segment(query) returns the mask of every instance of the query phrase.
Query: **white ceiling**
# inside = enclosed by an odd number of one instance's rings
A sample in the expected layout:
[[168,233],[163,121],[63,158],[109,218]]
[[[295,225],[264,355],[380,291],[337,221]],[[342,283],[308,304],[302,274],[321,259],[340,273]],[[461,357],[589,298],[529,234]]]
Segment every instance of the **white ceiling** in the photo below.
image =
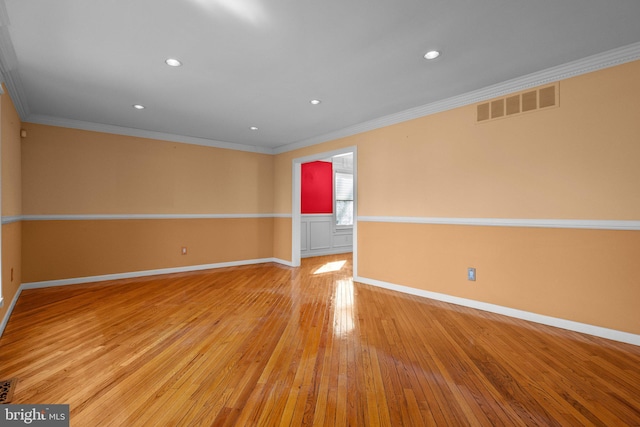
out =
[[[325,0],[321,1],[295,0],[0,0],[0,70],[24,121],[105,125],[222,142],[267,152],[306,141],[318,141],[341,130],[410,109],[434,103],[614,49],[640,42],[640,0]],[[442,51],[442,57],[430,62],[422,58],[430,48]],[[180,59],[184,65],[175,69],[163,63],[168,57]],[[308,102],[315,97],[323,102],[315,107]],[[147,107],[139,112],[131,107],[138,103]]]

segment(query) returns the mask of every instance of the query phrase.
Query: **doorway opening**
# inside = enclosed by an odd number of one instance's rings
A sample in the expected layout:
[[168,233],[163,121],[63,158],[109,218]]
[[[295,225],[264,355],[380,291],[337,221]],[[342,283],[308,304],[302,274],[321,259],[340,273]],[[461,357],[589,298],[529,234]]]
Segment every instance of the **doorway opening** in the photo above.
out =
[[[332,234],[330,238],[339,243],[332,249],[339,251],[339,246],[349,240],[352,245],[353,257],[353,274],[357,275],[357,147],[353,146],[336,150],[293,159],[292,195],[292,266],[300,266],[302,255],[303,231],[309,234],[309,221],[305,221],[307,225],[303,225],[302,200],[302,164],[321,161],[335,160],[336,167],[333,173],[333,190],[337,197],[333,197],[333,211],[331,215],[330,230]],[[351,201],[348,193],[335,188],[336,182],[348,185],[351,178],[353,192]],[[305,256],[313,256],[313,251],[305,250]],[[327,225],[320,224],[316,228],[327,229]],[[347,225],[350,220],[352,225]],[[336,179],[336,174],[340,174]],[[302,229],[306,226],[306,231]]]

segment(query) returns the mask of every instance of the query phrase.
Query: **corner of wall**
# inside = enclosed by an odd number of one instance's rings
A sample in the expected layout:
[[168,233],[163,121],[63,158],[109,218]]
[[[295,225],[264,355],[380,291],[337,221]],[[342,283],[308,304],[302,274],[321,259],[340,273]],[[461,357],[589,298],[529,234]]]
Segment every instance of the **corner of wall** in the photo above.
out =
[[0,336],[7,323],[12,309],[16,302],[20,292],[22,266],[21,231],[21,221],[4,221],[5,217],[20,218],[22,211],[21,141],[20,131],[22,124],[19,116],[9,94],[3,86],[4,92],[0,97],[0,142],[1,148],[0,157],[1,165],[0,169],[1,175],[0,181],[1,190],[0,194],[1,211],[3,220],[0,233],[1,239],[1,266],[0,277],[2,281],[0,287],[4,304],[0,308]]

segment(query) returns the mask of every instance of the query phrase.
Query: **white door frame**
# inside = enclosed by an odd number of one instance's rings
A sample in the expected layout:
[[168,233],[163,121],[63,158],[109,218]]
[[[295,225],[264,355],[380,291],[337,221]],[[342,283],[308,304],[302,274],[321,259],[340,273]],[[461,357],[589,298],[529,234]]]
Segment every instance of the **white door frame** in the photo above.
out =
[[353,277],[357,276],[357,187],[357,146],[350,146],[344,148],[293,159],[292,162],[292,256],[292,265],[296,267],[300,266],[301,260],[301,164],[316,161],[343,154],[353,153],[354,197],[354,204],[353,245]]

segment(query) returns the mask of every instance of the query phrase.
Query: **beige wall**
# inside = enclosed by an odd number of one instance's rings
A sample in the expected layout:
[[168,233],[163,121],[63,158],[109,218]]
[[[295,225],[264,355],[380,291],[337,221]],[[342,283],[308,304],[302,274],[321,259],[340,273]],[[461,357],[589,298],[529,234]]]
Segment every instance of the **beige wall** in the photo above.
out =
[[[527,311],[535,313],[633,333],[640,334],[640,318],[637,305],[640,300],[640,280],[636,278],[640,256],[640,231],[584,230],[570,229],[439,225],[360,222],[359,227],[359,267],[361,276],[420,289]],[[477,282],[466,281],[467,267],[476,267]]]
[[637,161],[640,156],[640,123],[638,119],[640,84],[640,60],[619,66],[565,80],[560,83],[560,107],[537,111],[479,124],[475,123],[475,104],[275,156],[275,210],[284,213],[291,212],[291,159],[354,145],[358,147],[359,215],[439,217],[502,218],[603,219],[634,220],[640,219],[640,194],[637,190],[640,174]]
[[[475,106],[468,106],[275,156],[271,156],[24,123],[30,135],[22,143],[22,184],[9,184],[21,173],[9,169],[6,209],[28,215],[69,214],[291,213],[292,159],[349,146],[358,146],[358,215],[472,218],[640,220],[640,169],[636,164],[640,154],[640,105],[636,100],[640,89],[640,60],[559,82],[561,106],[476,125]],[[403,224],[384,222],[359,222],[358,260],[360,276],[640,334],[640,320],[634,303],[640,299],[640,286],[633,269],[640,244],[637,231],[616,231]],[[2,244],[14,247],[22,243],[22,280],[26,282],[270,257],[291,260],[291,218],[257,218],[231,220],[26,221],[7,232]],[[477,267],[478,282],[465,281],[466,267]],[[178,252],[182,245],[190,247],[187,257]],[[5,117],[3,113],[3,155],[5,151]]]
[[22,224],[18,222],[2,225],[2,292],[4,300],[4,307],[0,309],[0,322],[4,317],[6,312],[23,280],[22,275]]
[[640,174],[637,161],[640,156],[640,123],[637,119],[639,110],[637,98],[640,91],[640,60],[636,62],[562,81],[560,85],[560,106],[479,124],[475,123],[475,106],[469,106],[407,122],[369,133],[366,143],[359,145],[360,215],[376,215],[438,217],[504,218],[603,219],[632,220],[640,218],[640,194],[637,190]]
[[[2,171],[2,217],[21,215],[22,204],[21,197],[21,156],[20,119],[5,88],[5,92],[0,98],[0,127]],[[20,222],[2,225],[2,296],[4,300],[4,305],[0,310],[0,323],[4,320],[9,306],[14,298],[22,279],[21,252],[21,226]]]
[[[23,214],[30,215],[149,214],[269,214],[273,212],[273,156],[268,155],[25,123],[28,136],[23,143],[22,161],[23,191]],[[113,220],[93,221],[79,220],[49,221],[27,221],[23,223],[23,246],[24,282],[31,282],[235,261],[273,258],[273,218],[214,219]],[[180,255],[180,248],[188,247],[188,255]]]
[[[358,147],[358,215],[365,216],[468,218],[640,220],[640,168],[637,164],[640,157],[640,102],[640,61],[635,62],[560,81],[560,106],[479,124],[475,122],[475,105],[471,105],[276,156],[275,208],[279,212],[291,212],[291,159],[353,145]],[[638,231],[559,230],[488,227],[377,223],[358,223],[358,256],[360,276],[640,334],[640,320],[635,302],[640,300],[640,284],[632,266],[640,257]],[[476,267],[479,280],[474,285],[466,281],[466,267]]]
[[[273,218],[234,218],[230,219],[174,219],[128,220],[26,221],[22,224],[24,283],[33,282],[189,266],[268,258],[273,257]],[[187,247],[187,255],[181,255],[181,247]]]
[[23,211],[24,215],[67,214],[220,214],[273,213],[273,156],[253,153],[79,130],[25,123],[28,137],[24,139],[22,157],[23,195]]
[[[291,261],[292,249],[292,218],[274,218],[274,226],[273,235],[274,241],[273,256],[278,259],[287,261]],[[274,238],[278,235],[278,239]]]
[[22,190],[21,167],[21,140],[20,135],[21,121],[5,88],[5,92],[2,96],[0,115],[1,113],[2,162],[2,216],[19,216],[22,212]]

